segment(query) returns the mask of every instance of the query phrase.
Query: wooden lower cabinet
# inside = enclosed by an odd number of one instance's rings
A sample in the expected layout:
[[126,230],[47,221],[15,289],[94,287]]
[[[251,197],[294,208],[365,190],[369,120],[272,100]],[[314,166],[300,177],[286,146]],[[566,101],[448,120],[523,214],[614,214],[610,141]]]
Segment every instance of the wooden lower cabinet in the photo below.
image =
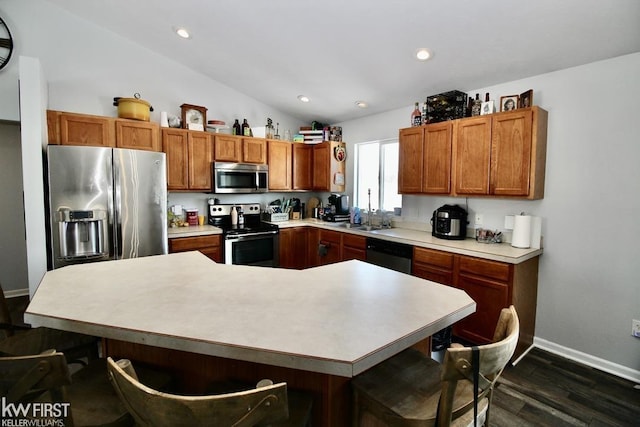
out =
[[366,260],[366,237],[350,234],[344,233],[342,237],[342,260],[344,261],[354,259],[364,261]]
[[300,269],[305,269],[308,265],[308,249],[309,243],[307,227],[280,228],[279,235],[279,265],[281,268]]
[[465,291],[476,303],[476,312],[455,324],[453,331],[454,335],[476,344],[485,344],[491,342],[501,309],[513,304],[517,310],[520,322],[520,336],[514,357],[516,358],[532,345],[534,336],[537,298],[538,266],[538,256],[518,264],[512,264],[478,258],[425,248],[415,247],[412,274],[431,281],[457,287]]
[[[320,229],[313,227],[280,228],[280,266],[286,268],[295,268],[299,269],[329,264],[352,259],[366,261],[366,237],[332,230]],[[319,249],[321,244],[323,248]]]
[[446,252],[418,247],[414,247],[413,257],[412,274],[425,279],[446,285],[453,286],[454,254]]
[[341,249],[342,241],[342,233],[330,230],[320,229],[319,232],[319,238],[316,246],[318,251],[319,261],[319,265],[323,265],[335,263],[342,261],[342,253]]
[[216,262],[222,262],[223,256],[220,235],[205,235],[207,236],[185,237],[175,238],[169,239],[169,253],[183,252],[197,250]]

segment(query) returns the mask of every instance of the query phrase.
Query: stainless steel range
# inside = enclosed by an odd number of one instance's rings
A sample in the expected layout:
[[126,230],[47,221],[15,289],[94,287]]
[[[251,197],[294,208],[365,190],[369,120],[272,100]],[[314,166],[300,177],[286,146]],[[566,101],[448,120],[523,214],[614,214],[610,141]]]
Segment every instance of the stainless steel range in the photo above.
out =
[[[276,225],[266,223],[261,221],[261,209],[258,203],[250,204],[217,204],[209,205],[208,224],[223,229],[224,247],[224,264],[254,265],[275,267],[279,265],[278,251],[279,247],[279,231]],[[232,210],[236,210],[236,213],[232,215]],[[237,224],[232,223],[237,219]]]

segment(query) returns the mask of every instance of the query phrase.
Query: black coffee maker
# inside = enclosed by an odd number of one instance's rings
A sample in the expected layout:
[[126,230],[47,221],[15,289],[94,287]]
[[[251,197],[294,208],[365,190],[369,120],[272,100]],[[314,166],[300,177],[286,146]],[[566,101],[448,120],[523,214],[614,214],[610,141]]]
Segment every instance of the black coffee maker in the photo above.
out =
[[327,221],[337,222],[340,221],[349,221],[349,197],[346,195],[333,194],[328,197],[329,203],[329,212],[325,212],[323,220]]

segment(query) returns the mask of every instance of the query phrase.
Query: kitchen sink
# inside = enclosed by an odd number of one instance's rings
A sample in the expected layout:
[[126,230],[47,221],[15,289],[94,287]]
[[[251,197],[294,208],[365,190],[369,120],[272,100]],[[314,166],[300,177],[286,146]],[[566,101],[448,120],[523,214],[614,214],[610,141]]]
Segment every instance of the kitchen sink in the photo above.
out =
[[375,231],[383,229],[387,229],[379,226],[369,226],[361,224],[351,224],[347,222],[339,222],[333,223],[329,222],[325,224],[332,226],[332,227],[350,229],[354,230],[367,231]]

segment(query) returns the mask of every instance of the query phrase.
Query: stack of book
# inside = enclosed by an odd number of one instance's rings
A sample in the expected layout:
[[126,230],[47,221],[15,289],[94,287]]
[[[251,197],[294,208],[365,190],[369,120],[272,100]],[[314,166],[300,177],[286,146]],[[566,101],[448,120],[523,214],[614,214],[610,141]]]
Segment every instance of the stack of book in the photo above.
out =
[[300,129],[299,134],[303,135],[303,142],[307,144],[315,144],[323,142],[324,136],[323,130],[306,130]]

